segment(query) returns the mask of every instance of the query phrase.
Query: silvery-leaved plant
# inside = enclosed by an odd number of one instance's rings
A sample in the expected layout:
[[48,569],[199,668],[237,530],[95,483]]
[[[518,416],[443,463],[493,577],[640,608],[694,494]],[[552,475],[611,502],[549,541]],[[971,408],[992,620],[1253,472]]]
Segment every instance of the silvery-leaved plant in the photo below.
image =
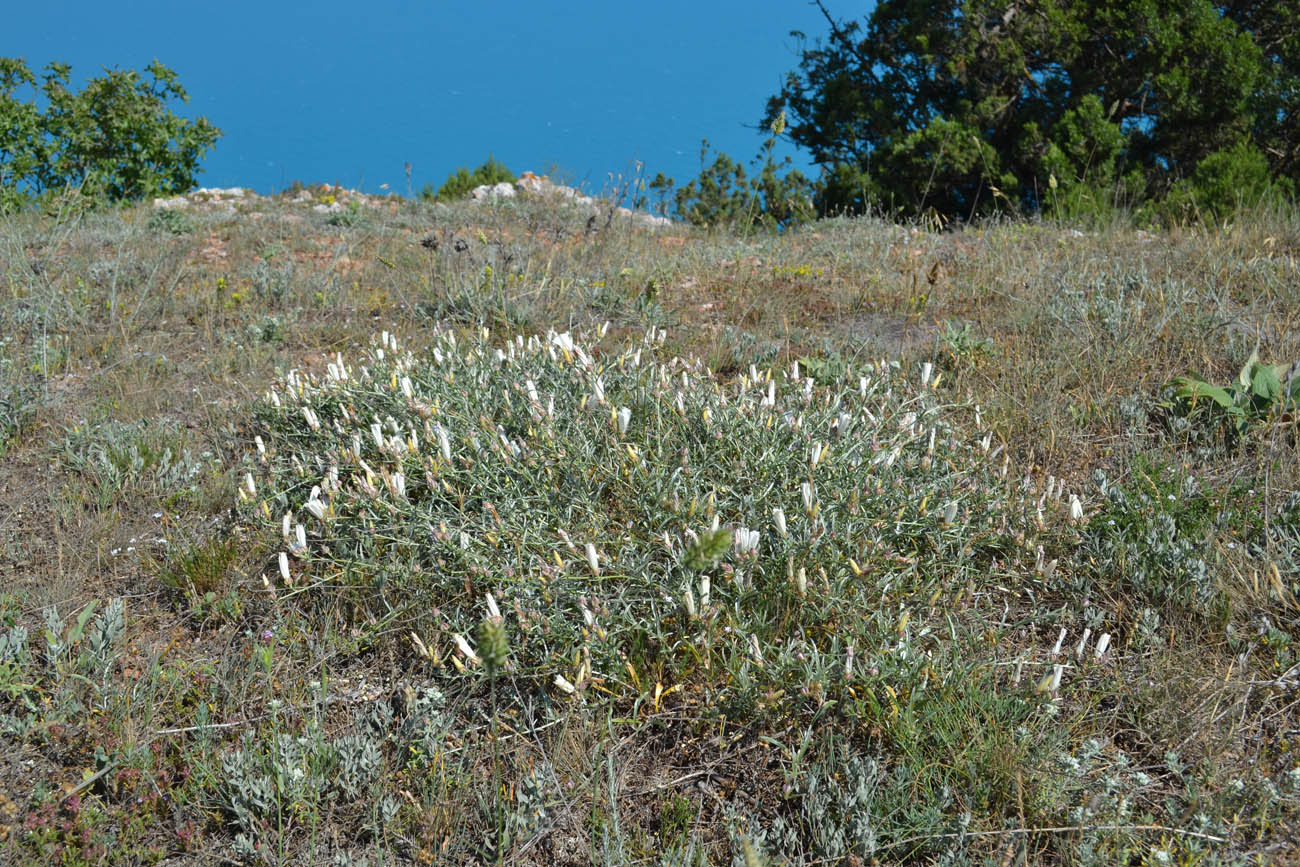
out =
[[[578,332],[501,339],[479,330],[439,333],[418,357],[387,334],[359,358],[336,355],[323,375],[292,369],[257,408],[258,444],[242,469],[245,519],[282,535],[278,581],[302,593],[344,594],[379,622],[397,612],[414,659],[452,679],[484,677],[483,601],[489,592],[510,637],[509,672],[555,694],[630,698],[717,664],[747,666],[756,678],[824,679],[913,677],[920,655],[894,665],[900,610],[881,601],[919,594],[934,603],[907,608],[915,630],[943,609],[936,601],[972,583],[967,576],[1024,553],[1023,571],[1034,576],[1034,541],[1048,532],[1066,538],[1067,517],[1035,526],[1033,493],[1018,489],[989,452],[985,432],[963,430],[944,407],[934,379],[922,382],[893,363],[871,363],[824,384],[798,368],[756,369],[724,382],[696,359],[662,356],[663,331],[594,353]],[[946,620],[934,634],[961,638]],[[1083,503],[1072,498],[1066,513],[1077,520]],[[583,617],[598,610],[599,630]],[[849,646],[859,661],[845,665]]]

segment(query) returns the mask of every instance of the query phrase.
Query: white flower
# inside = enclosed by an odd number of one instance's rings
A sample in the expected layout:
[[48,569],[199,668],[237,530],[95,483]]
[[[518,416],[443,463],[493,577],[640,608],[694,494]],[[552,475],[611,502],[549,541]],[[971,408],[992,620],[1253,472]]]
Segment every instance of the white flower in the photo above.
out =
[[403,474],[399,472],[393,475],[391,481],[391,486],[394,493],[400,497],[405,497],[406,493],[405,478]]
[[413,388],[412,383],[409,377],[403,376],[400,382],[402,393],[408,400],[413,398]]
[[1066,628],[1062,627],[1059,632],[1058,637],[1053,648],[1051,655],[1054,657],[1059,655],[1062,646],[1067,633]]
[[245,488],[249,496],[256,496],[256,487],[254,479],[251,472],[245,474]]
[[1055,664],[1051,673],[1045,676],[1036,687],[1036,691],[1042,693],[1051,693],[1056,692],[1059,688],[1062,674],[1065,666],[1061,664]]
[[833,438],[839,439],[846,435],[852,422],[852,415],[847,412],[840,412],[832,423],[831,434]]
[[559,334],[552,332],[550,336],[551,342],[563,350],[564,352],[572,354],[575,347],[574,341],[572,339],[570,332],[566,332]]
[[297,545],[300,550],[305,553],[307,545],[305,527],[301,524],[297,524],[295,528],[295,533]]
[[694,596],[689,588],[683,592],[683,602],[687,613],[690,618],[696,617],[697,611]]
[[585,546],[585,550],[587,561],[591,570],[594,575],[600,575],[599,559],[596,548],[593,543],[589,542]]
[[1081,659],[1086,649],[1091,633],[1091,628],[1085,627],[1080,641],[1075,650],[1076,657]]
[[796,585],[800,596],[806,595],[808,585],[806,571],[804,567],[800,567],[796,576]]
[[1081,521],[1084,515],[1082,504],[1077,495],[1071,494],[1069,504],[1069,512],[1071,521],[1076,522]]
[[802,500],[804,505],[805,511],[811,513],[813,509],[813,492],[811,483],[804,481],[801,485],[801,492]]
[[290,575],[289,568],[288,556],[286,552],[279,552],[279,570],[283,581],[287,584],[291,584],[292,580]]
[[282,518],[282,534],[284,539],[287,541],[290,535],[291,521],[290,513],[285,513]]
[[711,581],[708,575],[703,575],[700,581],[700,608],[707,611],[709,605],[711,593]]
[[737,554],[743,556],[751,553],[755,553],[760,539],[760,534],[755,530],[750,530],[743,527],[736,528],[733,538],[733,548]]
[[318,431],[320,428],[320,423],[318,418],[312,409],[307,406],[302,406],[302,413],[305,420],[310,428],[314,431]]
[[944,505],[942,516],[944,524],[952,524],[957,516],[958,509],[958,505],[955,501],[951,501]]
[[617,415],[617,427],[619,435],[624,435],[627,431],[630,422],[631,414],[631,410],[627,407],[623,407],[618,410]]
[[922,388],[928,386],[933,368],[932,363],[927,361],[922,364],[921,381]]
[[553,681],[555,686],[568,695],[574,695],[577,688],[562,675],[556,674]]
[[257,435],[255,438],[255,445],[259,454],[265,457],[266,453],[264,442],[261,436]]
[[378,449],[382,450],[385,444],[385,442],[382,425],[378,422],[375,422],[370,425],[370,431]]
[[450,462],[452,457],[451,452],[451,444],[446,431],[440,424],[436,426],[436,433],[439,444],[440,451],[444,460]]
[[1111,633],[1102,633],[1098,640],[1097,644],[1094,651],[1094,657],[1099,660],[1102,658],[1109,646],[1111,639]]
[[772,508],[772,514],[774,523],[779,534],[783,538],[788,536],[788,531],[785,513],[781,507]]
[[485,602],[490,618],[497,620],[502,619],[502,615],[495,599],[492,593],[488,592],[485,597]]
[[759,643],[756,634],[750,633],[748,641],[751,656],[757,665],[762,666],[764,662]]
[[593,399],[598,403],[603,405],[606,399],[604,386],[602,378],[598,376],[595,379],[593,385]]
[[475,663],[479,662],[479,658],[475,651],[465,638],[460,633],[453,633],[452,637],[455,644],[460,653],[468,660]]
[[311,498],[305,504],[305,508],[314,515],[317,519],[324,520],[326,513],[326,507],[323,502],[315,498]]
[[810,463],[812,468],[816,468],[821,461],[824,451],[824,445],[820,442],[815,442],[810,449]]

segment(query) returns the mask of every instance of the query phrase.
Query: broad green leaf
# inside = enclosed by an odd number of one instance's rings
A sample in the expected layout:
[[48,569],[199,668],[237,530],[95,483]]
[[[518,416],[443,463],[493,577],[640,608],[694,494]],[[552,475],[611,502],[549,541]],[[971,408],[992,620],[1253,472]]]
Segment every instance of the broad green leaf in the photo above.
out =
[[1229,411],[1237,409],[1233,395],[1223,388],[1193,377],[1177,377],[1172,383],[1177,397],[1194,403],[1203,398],[1208,398],[1222,408]]
[[1251,355],[1241,369],[1238,375],[1238,382],[1242,389],[1247,389],[1251,387],[1251,376],[1253,368],[1259,361],[1258,349],[1252,351]]
[[1257,364],[1253,370],[1251,386],[1253,395],[1265,404],[1271,403],[1281,395],[1282,388],[1274,366],[1266,364]]
[[84,634],[86,625],[94,615],[99,603],[98,600],[92,600],[82,611],[78,616],[75,626],[69,632],[68,640],[70,644],[80,640]]

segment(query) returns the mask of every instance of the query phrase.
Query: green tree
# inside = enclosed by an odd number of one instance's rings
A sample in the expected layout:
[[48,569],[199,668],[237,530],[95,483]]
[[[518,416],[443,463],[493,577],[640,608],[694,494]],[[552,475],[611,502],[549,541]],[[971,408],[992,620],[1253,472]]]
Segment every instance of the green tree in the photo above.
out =
[[50,63],[39,78],[22,59],[0,57],[0,207],[12,208],[32,196],[74,188],[94,199],[116,201],[182,193],[194,185],[202,156],[215,145],[222,132],[205,118],[190,120],[177,116],[168,106],[174,101],[187,102],[189,97],[172,70],[156,61],[146,67],[148,78],[133,70],[106,69],[103,75],[88,80],[80,92],[69,87],[71,67],[62,63]]
[[991,212],[1075,208],[1086,199],[1101,207],[1123,196],[1128,204],[1163,197],[1207,159],[1247,143],[1266,158],[1270,178],[1294,178],[1300,165],[1300,65],[1300,14],[1293,3],[1178,0],[880,0],[865,22],[838,20],[818,1],[830,28],[827,38],[802,47],[799,66],[767,104],[765,124],[785,112],[790,119],[788,135],[824,168],[818,203],[820,211],[861,211],[875,203],[913,214],[932,209],[947,216],[964,218]]

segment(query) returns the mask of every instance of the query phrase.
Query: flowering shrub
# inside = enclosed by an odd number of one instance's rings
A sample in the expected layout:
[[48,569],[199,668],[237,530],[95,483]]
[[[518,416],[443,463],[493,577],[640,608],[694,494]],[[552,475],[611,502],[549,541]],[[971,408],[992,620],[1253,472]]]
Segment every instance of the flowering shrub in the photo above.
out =
[[893,653],[931,605],[1022,550],[1032,508],[1005,478],[1005,462],[990,458],[990,437],[969,438],[951,426],[925,371],[919,381],[892,364],[870,364],[843,381],[821,386],[799,368],[750,370],[731,383],[716,382],[698,361],[659,357],[662,331],[608,356],[587,349],[566,333],[494,342],[488,334],[467,341],[447,331],[418,359],[386,333],[359,364],[336,357],[321,378],[294,370],[267,395],[257,414],[262,430],[242,489],[247,519],[282,536],[283,548],[271,573],[278,593],[345,595],[374,621],[407,623],[412,647],[436,665],[466,671],[482,662],[473,637],[490,593],[511,634],[511,670],[566,695],[596,691],[629,699],[723,664],[737,671],[732,698],[763,685],[787,686],[824,679],[830,668],[856,678],[858,668],[909,680],[922,661]]

